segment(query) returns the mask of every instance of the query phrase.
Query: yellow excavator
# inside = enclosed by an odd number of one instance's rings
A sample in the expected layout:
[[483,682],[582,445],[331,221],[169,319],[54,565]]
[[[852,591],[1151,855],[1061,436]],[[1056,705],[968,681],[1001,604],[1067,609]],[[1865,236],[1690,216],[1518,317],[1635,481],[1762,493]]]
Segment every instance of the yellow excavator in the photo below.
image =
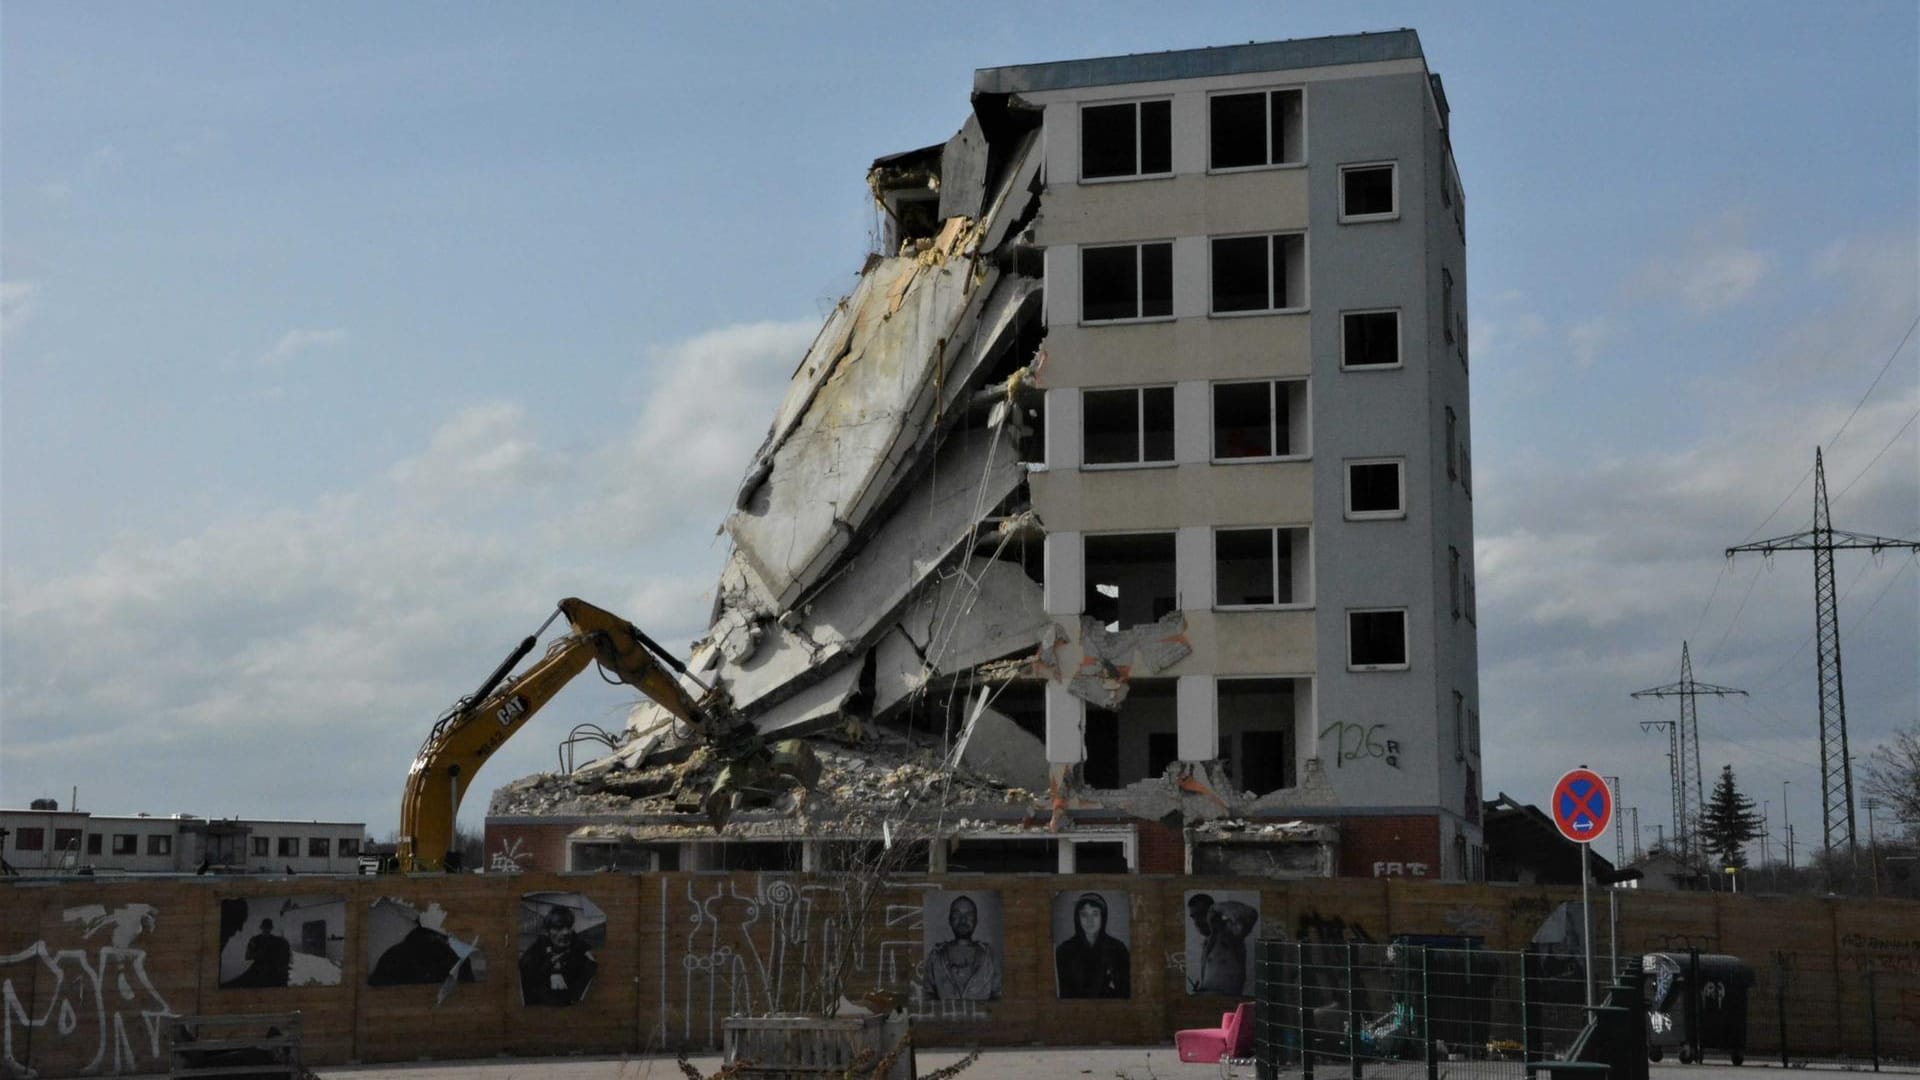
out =
[[[793,787],[814,788],[821,768],[807,744],[797,739],[768,744],[751,726],[735,717],[724,689],[706,687],[679,661],[630,622],[577,598],[567,598],[535,633],[526,637],[476,689],[439,717],[410,767],[404,790],[394,867],[403,872],[463,869],[452,844],[459,807],[480,766],[567,684],[593,661],[616,680],[633,686],[675,717],[677,734],[706,743],[699,764],[717,766],[717,777],[699,802],[717,829],[723,828],[729,814],[749,799],[766,798]],[[571,627],[531,669],[510,679],[508,674],[536,647],[539,635],[563,615]],[[702,691],[695,699],[670,672],[669,668]]]

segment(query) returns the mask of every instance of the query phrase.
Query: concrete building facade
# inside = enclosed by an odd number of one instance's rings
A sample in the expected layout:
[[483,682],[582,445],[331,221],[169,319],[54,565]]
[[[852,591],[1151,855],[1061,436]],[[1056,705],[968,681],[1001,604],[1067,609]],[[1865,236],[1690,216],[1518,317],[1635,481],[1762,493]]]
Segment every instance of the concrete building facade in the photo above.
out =
[[1068,628],[1090,611],[1118,631],[1182,611],[1193,653],[1162,672],[1161,705],[1143,718],[1132,707],[1106,716],[1058,682],[1047,685],[1047,758],[1119,787],[1158,773],[1171,754],[1188,763],[1217,759],[1239,788],[1260,795],[1301,784],[1314,761],[1333,791],[1349,850],[1381,819],[1407,841],[1372,861],[1456,880],[1480,875],[1479,742],[1463,199],[1449,141],[1447,100],[1411,31],[981,70],[975,94],[1010,94],[1043,112],[1045,186],[1034,233],[1046,256],[1046,472],[1032,477],[1032,507],[1046,526],[1045,610]]
[[275,873],[357,873],[366,836],[365,823],[251,819],[211,819],[190,815],[107,815],[55,806],[0,810],[0,854],[14,871],[26,876],[75,873],[193,873],[205,864],[209,871]]

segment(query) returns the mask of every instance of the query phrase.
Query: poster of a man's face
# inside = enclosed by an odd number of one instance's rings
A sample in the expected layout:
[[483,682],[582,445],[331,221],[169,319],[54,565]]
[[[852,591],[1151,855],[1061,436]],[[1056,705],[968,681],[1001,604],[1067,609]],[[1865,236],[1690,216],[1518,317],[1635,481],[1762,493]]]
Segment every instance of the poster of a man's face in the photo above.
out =
[[1131,913],[1130,896],[1120,891],[1071,891],[1054,893],[1052,923],[1058,996],[1062,998],[1131,998],[1130,954],[1129,949]]
[[922,986],[929,1001],[998,1001],[1002,991],[1002,900],[999,891],[929,891],[922,900],[925,952]]
[[1197,890],[1186,892],[1186,979],[1188,995],[1217,994],[1248,996],[1252,991],[1254,937],[1260,920],[1260,893],[1253,890]]
[[442,1002],[457,984],[479,981],[486,969],[486,958],[478,946],[478,933],[471,934],[472,940],[466,942],[445,931],[446,911],[435,901],[423,909],[398,898],[386,897],[374,901],[367,922],[368,986],[440,985]]
[[599,967],[593,951],[606,943],[606,917],[591,900],[577,893],[542,892],[522,896],[519,969],[522,1000],[525,1005],[570,1006],[580,1001],[587,991]]
[[264,988],[339,985],[346,937],[346,900],[337,896],[223,898],[221,905],[220,984],[222,988]]

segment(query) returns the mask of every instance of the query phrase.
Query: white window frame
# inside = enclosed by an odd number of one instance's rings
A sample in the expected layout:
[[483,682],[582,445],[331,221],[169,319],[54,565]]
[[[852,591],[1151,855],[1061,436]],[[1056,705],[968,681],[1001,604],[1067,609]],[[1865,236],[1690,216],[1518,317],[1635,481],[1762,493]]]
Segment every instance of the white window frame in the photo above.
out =
[[[1398,370],[1406,367],[1405,319],[1401,317],[1401,309],[1396,307],[1375,307],[1343,310],[1340,314],[1339,332],[1340,366],[1342,371],[1366,372]],[[1391,314],[1394,318],[1396,362],[1389,364],[1349,364],[1347,352],[1347,337],[1345,327],[1350,316]]]
[[[1401,215],[1401,198],[1397,161],[1393,160],[1344,163],[1339,168],[1340,179],[1339,198],[1339,222],[1343,224],[1381,222],[1397,220]],[[1365,214],[1351,214],[1347,213],[1345,180],[1348,173],[1385,168],[1390,171],[1390,186],[1392,193],[1393,209],[1389,212]]]
[[[1087,449],[1086,396],[1091,393],[1111,393],[1129,391],[1134,393],[1136,404],[1136,433],[1138,452],[1144,454],[1145,444],[1143,391],[1163,389],[1177,392],[1174,383],[1157,383],[1134,386],[1094,387],[1080,387],[1081,415],[1081,442],[1080,451],[1082,471],[1111,471],[1177,467],[1177,452],[1170,450],[1166,459],[1146,459],[1142,457],[1130,462],[1111,462],[1093,463],[1087,461]],[[1177,447],[1178,414],[1175,401],[1175,425],[1174,440]]]
[[[1216,611],[1274,611],[1309,610],[1314,607],[1313,540],[1311,525],[1304,523],[1274,525],[1218,525],[1211,529],[1213,544],[1210,555],[1213,569],[1212,609]],[[1222,604],[1219,595],[1219,574],[1218,535],[1225,531],[1244,532],[1267,531],[1270,539],[1270,565],[1274,579],[1274,595],[1278,595],[1278,543],[1281,533],[1296,530],[1306,532],[1306,568],[1304,589],[1309,599],[1263,604]],[[1291,592],[1292,581],[1290,576],[1288,584]]]
[[[1214,380],[1208,384],[1208,419],[1207,442],[1210,463],[1217,465],[1232,465],[1311,460],[1312,454],[1311,418],[1312,414],[1311,379],[1305,376]],[[1216,389],[1221,386],[1248,386],[1265,383],[1268,387],[1270,445],[1279,446],[1277,435],[1277,412],[1282,406],[1279,387],[1283,384],[1301,384],[1304,399],[1303,413],[1307,421],[1307,430],[1302,440],[1307,447],[1303,452],[1241,457],[1220,457],[1215,454],[1218,426]]]
[[[1407,607],[1348,608],[1345,613],[1345,627],[1347,671],[1352,672],[1385,672],[1410,670],[1411,664],[1411,631],[1409,613]],[[1400,614],[1403,639],[1403,661],[1398,664],[1357,664],[1353,655],[1354,644],[1352,626],[1352,616],[1362,614],[1382,614],[1395,613]]]
[[1121,844],[1128,874],[1139,873],[1137,835],[1133,829],[1109,834],[1093,832],[1058,835],[1057,862],[1060,873],[1066,875],[1078,873],[1078,844],[1116,843]]
[[[1079,325],[1092,327],[1164,322],[1172,322],[1177,316],[1177,312],[1171,311],[1166,315],[1139,315],[1110,319],[1089,319],[1086,314],[1086,281],[1084,256],[1086,251],[1131,248],[1135,253],[1135,312],[1143,311],[1144,307],[1143,251],[1146,246],[1164,244],[1169,247],[1169,261],[1171,265],[1174,243],[1169,237],[1114,244],[1096,244],[1082,245],[1078,250],[1081,259],[1078,271],[1080,275],[1078,304]],[[1171,309],[1172,292],[1169,297]]]
[[[1307,167],[1309,161],[1308,134],[1311,128],[1307,121],[1308,95],[1306,86],[1290,86],[1258,89],[1227,89],[1210,92],[1207,97],[1206,148],[1207,173],[1218,175],[1284,169],[1299,169]],[[1300,157],[1298,161],[1276,162],[1271,160],[1274,155],[1272,145],[1268,147],[1268,162],[1264,164],[1215,168],[1212,163],[1213,134],[1212,99],[1219,96],[1242,96],[1253,93],[1262,93],[1265,99],[1266,119],[1265,135],[1271,140],[1272,98],[1276,93],[1294,93],[1300,96]]]
[[[1343,506],[1345,519],[1356,521],[1383,520],[1399,520],[1407,517],[1406,461],[1404,457],[1373,457],[1343,460]],[[1395,465],[1398,481],[1398,508],[1391,511],[1356,511],[1353,507],[1353,490],[1351,470],[1355,465]]]
[[[1168,178],[1173,176],[1173,122],[1172,95],[1081,102],[1076,117],[1081,126],[1080,137],[1075,149],[1077,160],[1078,184],[1089,185]],[[1135,148],[1133,173],[1098,177],[1086,177],[1085,172],[1085,153],[1084,114],[1087,109],[1123,106],[1133,106]],[[1169,102],[1169,171],[1150,173],[1141,171],[1142,136],[1140,104],[1163,101]]]
[[[1312,262],[1309,230],[1300,229],[1211,235],[1207,236],[1208,273],[1206,299],[1209,318],[1236,318],[1309,313],[1311,308],[1311,268]],[[1268,299],[1272,299],[1274,277],[1272,237],[1295,236],[1300,237],[1302,256],[1302,304],[1294,307],[1275,307],[1223,312],[1214,310],[1215,289],[1214,284],[1213,245],[1215,241],[1256,238],[1265,238],[1270,241],[1266,246],[1268,265]]]

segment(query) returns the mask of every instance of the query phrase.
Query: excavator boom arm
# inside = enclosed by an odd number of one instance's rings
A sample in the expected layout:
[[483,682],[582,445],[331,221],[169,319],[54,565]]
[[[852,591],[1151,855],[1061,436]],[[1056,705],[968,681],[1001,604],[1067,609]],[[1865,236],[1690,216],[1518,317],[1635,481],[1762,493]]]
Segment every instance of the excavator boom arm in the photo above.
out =
[[[703,737],[713,733],[716,696],[695,700],[660,663],[662,656],[678,670],[685,670],[632,624],[586,602],[569,597],[558,605],[570,624],[570,632],[556,642],[536,665],[487,694],[483,700],[457,708],[436,727],[410,767],[403,795],[397,858],[401,871],[445,869],[460,803],[481,765],[589,664],[596,661],[620,680],[635,687]],[[487,687],[503,673],[497,670]]]

